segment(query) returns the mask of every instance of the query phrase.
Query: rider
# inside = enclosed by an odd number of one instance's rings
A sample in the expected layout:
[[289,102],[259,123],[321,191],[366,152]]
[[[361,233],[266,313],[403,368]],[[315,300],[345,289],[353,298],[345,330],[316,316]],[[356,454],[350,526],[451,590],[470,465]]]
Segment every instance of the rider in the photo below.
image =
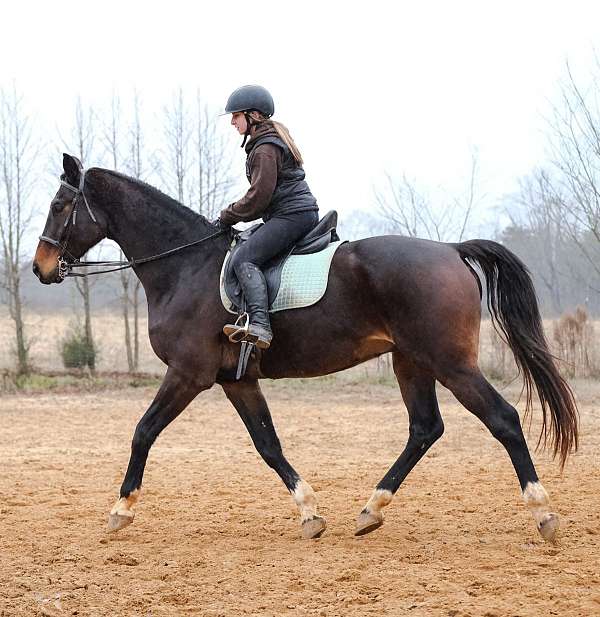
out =
[[[261,267],[273,257],[288,250],[302,237],[315,227],[318,221],[318,205],[305,180],[302,157],[286,127],[280,123],[270,119],[274,112],[273,98],[265,88],[255,85],[246,85],[237,89],[229,96],[224,112],[232,114],[231,124],[245,137],[242,144],[247,153],[246,174],[250,187],[244,197],[222,210],[219,217],[222,224],[231,226],[239,222],[262,218],[264,223],[233,255],[232,267],[241,285],[249,317],[248,340],[253,340],[260,349],[269,348],[273,336],[269,320],[267,287]],[[239,328],[232,325],[226,325],[224,331],[227,336]]]

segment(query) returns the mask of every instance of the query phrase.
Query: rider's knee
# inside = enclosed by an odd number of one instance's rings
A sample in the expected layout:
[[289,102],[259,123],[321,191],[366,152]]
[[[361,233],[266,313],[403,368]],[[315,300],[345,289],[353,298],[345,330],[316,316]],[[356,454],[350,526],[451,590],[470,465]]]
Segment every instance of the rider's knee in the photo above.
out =
[[238,278],[244,275],[245,272],[247,272],[248,268],[255,268],[259,267],[252,263],[252,261],[247,258],[237,259],[232,263],[232,268]]

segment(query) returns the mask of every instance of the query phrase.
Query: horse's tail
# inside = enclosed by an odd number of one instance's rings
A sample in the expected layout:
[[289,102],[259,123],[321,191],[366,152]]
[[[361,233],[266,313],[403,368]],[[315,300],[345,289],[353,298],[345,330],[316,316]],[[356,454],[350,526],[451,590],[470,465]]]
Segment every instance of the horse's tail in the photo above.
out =
[[518,368],[524,379],[526,395],[526,416],[531,411],[533,386],[535,385],[541,404],[543,416],[542,430],[538,442],[546,445],[549,439],[555,457],[559,453],[562,467],[570,453],[578,448],[578,412],[572,390],[559,373],[549,349],[544,333],[536,296],[530,274],[527,268],[515,254],[496,242],[484,240],[472,240],[454,245],[463,260],[477,264],[485,276],[487,291],[487,304],[495,328],[505,339],[514,354]]

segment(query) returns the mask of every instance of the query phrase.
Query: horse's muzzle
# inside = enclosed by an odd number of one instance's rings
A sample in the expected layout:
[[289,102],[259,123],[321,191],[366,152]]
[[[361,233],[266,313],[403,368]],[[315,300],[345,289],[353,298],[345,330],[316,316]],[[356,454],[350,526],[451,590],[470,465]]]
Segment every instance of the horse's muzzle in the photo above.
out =
[[60,283],[65,279],[59,275],[59,271],[58,266],[52,271],[50,273],[44,274],[41,271],[38,265],[34,262],[32,268],[33,272],[37,277],[41,283],[47,285],[55,283]]
[[55,247],[51,247],[46,243],[40,242],[37,248],[32,265],[32,271],[43,284],[61,283],[64,278],[61,271],[60,266],[59,252]]

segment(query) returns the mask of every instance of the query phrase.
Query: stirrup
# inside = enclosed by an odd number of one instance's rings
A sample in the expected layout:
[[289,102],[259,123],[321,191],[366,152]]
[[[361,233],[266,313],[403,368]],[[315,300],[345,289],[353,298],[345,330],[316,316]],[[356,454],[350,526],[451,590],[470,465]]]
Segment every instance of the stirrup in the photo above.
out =
[[239,316],[234,324],[226,324],[223,329],[224,333],[232,343],[240,343],[247,338],[249,329],[250,321],[248,312],[245,312],[239,315]]

